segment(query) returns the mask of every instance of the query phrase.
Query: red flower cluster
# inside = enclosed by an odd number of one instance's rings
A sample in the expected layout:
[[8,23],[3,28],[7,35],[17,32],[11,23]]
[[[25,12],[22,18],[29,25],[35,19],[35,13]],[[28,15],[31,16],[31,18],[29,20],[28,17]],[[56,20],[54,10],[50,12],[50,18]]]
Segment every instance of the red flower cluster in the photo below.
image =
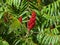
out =
[[36,12],[34,11],[32,11],[32,15],[30,19],[27,24],[28,29],[29,31],[35,26],[36,18]]
[[18,20],[22,23],[22,16],[20,16]]

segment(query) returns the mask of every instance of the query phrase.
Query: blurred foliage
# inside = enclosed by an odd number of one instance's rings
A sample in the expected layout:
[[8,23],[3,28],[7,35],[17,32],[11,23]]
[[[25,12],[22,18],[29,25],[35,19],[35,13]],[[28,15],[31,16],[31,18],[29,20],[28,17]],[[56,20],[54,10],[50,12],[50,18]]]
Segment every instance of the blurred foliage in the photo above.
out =
[[[60,45],[60,0],[0,0],[0,45]],[[28,20],[31,16],[31,12],[34,11],[36,12],[36,23],[34,28],[29,32],[28,33],[27,25],[27,21],[30,21]],[[22,17],[22,23],[20,23],[18,19],[21,15]]]

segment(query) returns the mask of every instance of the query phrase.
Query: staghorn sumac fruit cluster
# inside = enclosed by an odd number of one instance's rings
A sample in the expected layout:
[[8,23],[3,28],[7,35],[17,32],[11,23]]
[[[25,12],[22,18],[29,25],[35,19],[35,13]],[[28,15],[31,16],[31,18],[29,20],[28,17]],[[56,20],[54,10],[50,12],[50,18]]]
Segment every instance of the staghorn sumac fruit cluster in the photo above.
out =
[[[27,23],[27,28],[29,32],[35,25],[36,23],[36,12],[34,11],[33,10],[30,18],[28,22]],[[20,16],[18,20],[22,23],[22,16]]]
[[35,26],[36,20],[36,15],[35,11],[32,11],[32,13],[31,17],[27,23],[27,27],[29,31],[30,30]]

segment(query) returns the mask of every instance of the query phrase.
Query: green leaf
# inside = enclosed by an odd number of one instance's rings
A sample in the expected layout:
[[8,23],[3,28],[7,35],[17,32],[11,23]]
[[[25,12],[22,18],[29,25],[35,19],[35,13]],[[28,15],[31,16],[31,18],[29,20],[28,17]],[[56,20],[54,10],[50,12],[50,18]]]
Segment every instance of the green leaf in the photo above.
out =
[[3,41],[3,45],[8,45],[10,44],[6,41]]
[[[13,31],[18,30],[20,27],[20,23],[16,18],[12,20],[13,22],[12,23],[9,27],[9,29],[8,34],[12,32]],[[15,21],[13,21],[13,20],[14,20]]]

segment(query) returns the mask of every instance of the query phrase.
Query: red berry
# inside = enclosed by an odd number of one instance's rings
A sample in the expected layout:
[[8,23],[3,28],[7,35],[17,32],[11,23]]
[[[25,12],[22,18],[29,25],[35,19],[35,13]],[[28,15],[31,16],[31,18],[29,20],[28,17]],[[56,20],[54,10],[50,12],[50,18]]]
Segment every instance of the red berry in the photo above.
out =
[[36,12],[34,11],[32,11],[32,17],[36,17]]
[[30,18],[30,21],[34,21],[33,22],[36,20],[35,16],[34,18]]
[[28,27],[29,29],[30,31],[35,25],[35,23],[33,23]]
[[18,20],[22,23],[22,16],[20,16]]
[[36,18],[30,18],[30,24],[31,24],[36,21]]

